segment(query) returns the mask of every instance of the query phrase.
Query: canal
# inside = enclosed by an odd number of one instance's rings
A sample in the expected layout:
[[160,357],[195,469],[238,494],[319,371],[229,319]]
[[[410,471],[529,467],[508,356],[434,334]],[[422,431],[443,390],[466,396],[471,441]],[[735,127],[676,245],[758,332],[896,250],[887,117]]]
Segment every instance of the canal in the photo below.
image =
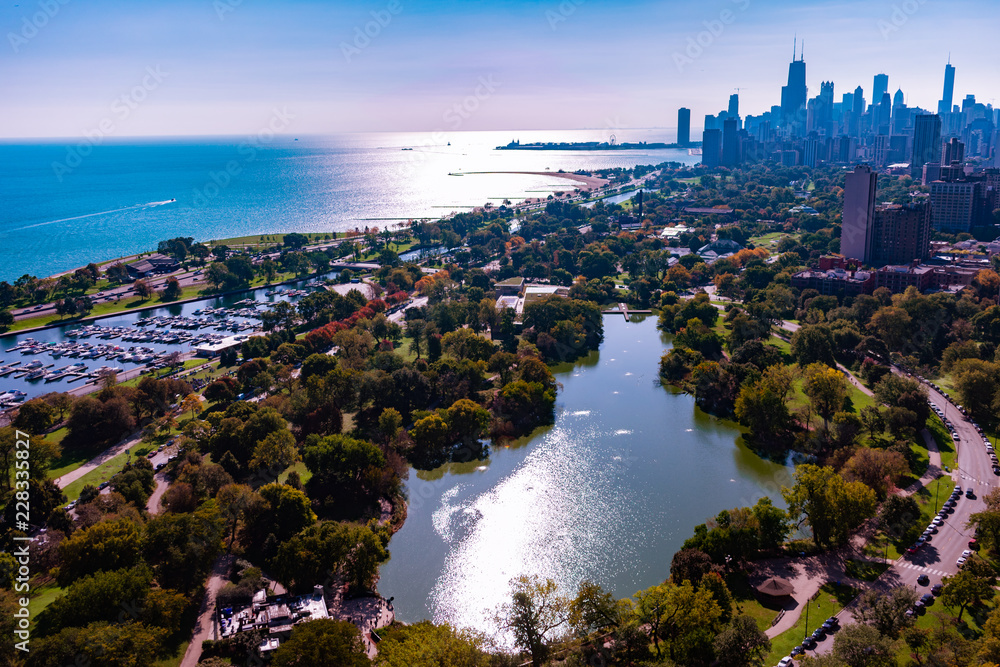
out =
[[393,557],[381,568],[380,593],[393,598],[397,618],[408,623],[426,618],[495,634],[492,613],[510,597],[510,579],[524,573],[554,579],[563,594],[574,595],[578,584],[588,578],[622,598],[666,579],[671,558],[696,526],[727,508],[752,504],[767,494],[781,507],[780,486],[790,484],[790,467],[761,459],[742,444],[739,428],[698,411],[692,397],[659,385],[657,374],[659,357],[670,347],[669,338],[657,330],[655,317],[633,316],[631,323],[611,314],[604,319],[605,339],[599,350],[577,362],[556,368],[559,389],[555,424],[509,446],[492,448],[488,460],[424,471],[412,470],[405,485],[410,507],[405,524],[388,545]]

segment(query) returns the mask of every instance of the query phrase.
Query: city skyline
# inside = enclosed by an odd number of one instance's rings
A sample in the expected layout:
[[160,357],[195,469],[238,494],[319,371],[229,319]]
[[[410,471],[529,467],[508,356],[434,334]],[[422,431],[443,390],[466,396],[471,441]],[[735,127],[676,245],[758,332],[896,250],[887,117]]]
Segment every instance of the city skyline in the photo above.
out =
[[[279,108],[295,115],[294,133],[323,134],[350,131],[426,131],[615,128],[675,128],[678,107],[691,108],[693,137],[699,136],[703,115],[717,112],[738,88],[741,114],[761,114],[779,99],[794,41],[804,49],[809,97],[819,94],[821,81],[834,81],[838,95],[861,85],[870,104],[873,75],[887,73],[889,94],[902,88],[907,106],[937,110],[947,61],[955,67],[954,100],[973,94],[990,104],[995,77],[989,69],[999,52],[988,31],[1000,16],[1000,7],[983,0],[965,0],[942,6],[924,3],[879,6],[854,0],[810,3],[808,8],[784,1],[727,0],[709,5],[638,0],[622,3],[568,0],[558,3],[514,1],[482,3],[473,9],[457,3],[410,3],[400,0],[354,5],[308,2],[281,4],[218,0],[214,2],[176,2],[156,12],[104,2],[11,5],[0,12],[6,42],[0,69],[5,138],[78,137],[111,118],[115,137],[253,133]],[[452,110],[473,99],[474,112],[457,114]],[[961,35],[947,42],[940,35]]]

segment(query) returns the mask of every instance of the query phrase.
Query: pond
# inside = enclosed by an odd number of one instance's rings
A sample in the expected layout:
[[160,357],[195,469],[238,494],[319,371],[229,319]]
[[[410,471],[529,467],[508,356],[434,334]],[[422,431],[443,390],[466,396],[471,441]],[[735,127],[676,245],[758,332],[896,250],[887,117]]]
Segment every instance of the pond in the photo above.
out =
[[622,598],[666,579],[671,558],[697,526],[726,508],[751,505],[766,494],[781,508],[780,487],[791,483],[791,467],[762,459],[744,446],[737,426],[707,415],[695,407],[693,398],[658,384],[658,359],[670,346],[669,337],[656,329],[656,318],[609,316],[604,318],[605,338],[599,350],[580,360],[554,369],[559,388],[555,423],[512,445],[492,448],[486,461],[449,465],[430,471],[411,471],[405,486],[409,501],[408,519],[390,543],[391,560],[382,567],[379,591],[392,598],[398,619],[410,623],[426,618],[493,633],[492,613],[510,594],[510,579],[524,573],[554,579],[564,594],[573,595],[582,579],[590,579]]

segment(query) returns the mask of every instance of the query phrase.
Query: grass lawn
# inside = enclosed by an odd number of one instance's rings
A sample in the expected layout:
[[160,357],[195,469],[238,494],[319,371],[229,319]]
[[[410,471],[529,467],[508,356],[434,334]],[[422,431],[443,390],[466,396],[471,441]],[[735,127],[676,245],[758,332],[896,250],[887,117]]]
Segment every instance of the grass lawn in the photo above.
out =
[[[943,605],[940,599],[922,615],[915,622],[916,627],[932,631],[941,628],[956,626],[959,633],[967,639],[976,639],[982,636],[982,626],[989,614],[996,608],[997,597],[978,608],[964,610],[961,623],[957,623],[957,609],[951,609]],[[903,640],[898,640],[896,658],[900,660],[900,664],[909,664],[910,650]]]
[[33,625],[40,613],[56,599],[66,591],[53,582],[35,588],[30,598],[28,606]]
[[919,521],[921,526],[929,525],[932,519],[936,516],[937,512],[950,495],[955,484],[953,480],[947,475],[942,475],[928,485],[917,492],[914,497],[920,507],[921,515]]
[[735,613],[741,613],[751,616],[756,622],[759,628],[763,631],[768,629],[780,610],[782,605],[763,596],[758,596],[745,577],[737,574],[732,574],[727,577],[726,582],[734,601]]
[[312,474],[306,467],[303,461],[298,461],[280,475],[278,481],[283,484],[287,479],[288,475],[293,471],[298,473],[300,480],[303,485],[307,483],[311,478]]
[[878,578],[889,566],[883,562],[874,563],[870,561],[851,560],[846,561],[845,571],[848,576],[859,580],[871,582]]
[[[809,634],[821,625],[823,621],[837,613],[857,595],[858,591],[848,586],[829,583],[823,585],[817,594],[809,603],[809,626],[806,625],[806,614],[804,610],[796,623],[793,627],[772,639],[772,651],[764,663],[768,664],[775,664],[782,658],[788,655],[793,648],[800,644],[805,635]],[[828,638],[825,642],[830,642],[833,638]]]
[[179,667],[183,659],[185,653],[190,642],[185,640],[177,649],[174,656],[161,659],[153,663],[152,662],[153,667]]
[[123,469],[131,451],[132,457],[144,457],[158,446],[155,442],[151,443],[140,442],[130,450],[122,453],[115,457],[105,462],[98,467],[67,486],[63,490],[69,500],[77,500],[84,486],[90,484],[96,487],[101,483],[108,480]]
[[926,426],[934,438],[941,454],[942,465],[950,469],[955,468],[955,460],[956,452],[954,444],[949,431],[942,421],[937,415],[932,413],[926,422]]

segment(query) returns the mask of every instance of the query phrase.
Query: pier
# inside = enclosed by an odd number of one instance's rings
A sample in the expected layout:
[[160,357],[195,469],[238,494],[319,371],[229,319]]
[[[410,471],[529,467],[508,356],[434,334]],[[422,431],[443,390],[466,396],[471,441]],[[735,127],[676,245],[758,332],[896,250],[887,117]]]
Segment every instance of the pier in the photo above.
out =
[[622,314],[627,322],[632,314],[652,314],[652,310],[629,310],[627,304],[622,302],[618,303],[618,308],[602,311],[603,314]]

